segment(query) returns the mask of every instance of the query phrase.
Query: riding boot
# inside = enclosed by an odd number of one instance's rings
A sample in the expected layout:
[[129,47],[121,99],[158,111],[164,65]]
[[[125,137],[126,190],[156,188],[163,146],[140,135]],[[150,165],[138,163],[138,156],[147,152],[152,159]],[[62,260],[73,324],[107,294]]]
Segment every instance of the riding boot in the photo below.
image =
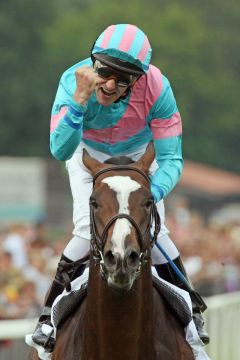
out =
[[206,309],[206,305],[198,292],[197,292],[192,288],[192,284],[187,275],[183,264],[180,256],[173,260],[174,263],[182,273],[190,285],[188,286],[182,281],[178,275],[174,270],[169,263],[159,265],[155,265],[156,270],[159,276],[172,284],[177,286],[182,289],[188,291],[192,302],[193,315],[193,319],[200,338],[205,345],[209,344],[210,339],[208,334],[204,328],[204,320],[201,313]]
[[53,331],[50,332],[50,335],[46,335],[42,330],[43,325],[50,326],[52,327],[51,320],[51,308],[55,299],[59,295],[63,292],[65,287],[67,291],[71,291],[71,286],[70,282],[80,276],[84,271],[87,265],[81,262],[81,260],[75,262],[70,260],[66,256],[62,255],[58,265],[55,277],[45,299],[45,303],[44,307],[40,316],[35,330],[32,336],[32,340],[38,345],[43,346],[48,352],[52,352],[54,347],[55,341],[52,335]]

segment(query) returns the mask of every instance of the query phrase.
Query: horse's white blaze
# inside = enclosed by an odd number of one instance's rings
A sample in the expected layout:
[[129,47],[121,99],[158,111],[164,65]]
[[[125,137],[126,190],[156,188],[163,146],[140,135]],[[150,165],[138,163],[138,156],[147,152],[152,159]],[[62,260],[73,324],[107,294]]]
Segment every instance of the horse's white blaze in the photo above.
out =
[[[119,213],[129,214],[129,207],[128,209],[129,201],[129,197],[132,192],[138,190],[141,186],[139,183],[133,180],[128,176],[113,176],[104,179],[103,182],[107,184],[109,188],[116,192],[117,199],[119,204]],[[125,248],[124,244],[126,236],[130,234],[132,225],[128,220],[123,218],[124,219],[118,219],[115,223],[111,240],[113,244],[113,252],[118,253],[123,257],[124,256]]]

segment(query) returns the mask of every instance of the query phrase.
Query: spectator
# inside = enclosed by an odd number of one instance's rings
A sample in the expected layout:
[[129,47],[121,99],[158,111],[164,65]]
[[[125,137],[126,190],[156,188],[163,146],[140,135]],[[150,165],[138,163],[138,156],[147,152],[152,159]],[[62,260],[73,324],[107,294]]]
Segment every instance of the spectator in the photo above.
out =
[[25,225],[21,224],[13,224],[10,228],[8,234],[3,241],[3,246],[4,250],[9,252],[10,254],[11,252],[13,262],[16,267],[21,269],[25,266],[27,265],[27,249],[28,247],[26,235],[27,233],[27,228]]

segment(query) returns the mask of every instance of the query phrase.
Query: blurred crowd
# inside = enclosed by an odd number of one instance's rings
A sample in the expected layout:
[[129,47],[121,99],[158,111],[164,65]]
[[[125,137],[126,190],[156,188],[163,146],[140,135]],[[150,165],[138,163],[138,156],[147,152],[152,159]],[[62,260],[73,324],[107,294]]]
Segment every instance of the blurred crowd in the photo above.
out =
[[[38,316],[44,301],[44,298],[54,276],[60,256],[71,235],[71,229],[59,234],[53,234],[46,222],[40,222],[36,224],[13,224],[7,228],[0,230],[0,319],[32,318]],[[211,222],[207,223],[203,216],[194,211],[190,211],[187,205],[182,201],[172,210],[167,212],[167,225],[184,261],[187,271],[196,289],[204,296],[236,291],[240,290],[240,222],[229,223],[224,225]]]
[[38,316],[44,301],[45,296],[56,270],[59,259],[65,245],[60,237],[57,241],[53,241],[53,237],[44,221],[36,224],[15,223],[6,228],[2,229],[0,233],[0,319],[8,319],[31,318]]
[[236,217],[236,211],[232,220],[224,221],[220,216],[210,217],[207,220],[204,215],[197,211],[189,210],[186,200],[180,200],[167,215],[167,221],[171,236],[180,252],[188,274],[195,288],[199,291],[202,296],[210,296],[218,294],[240,291],[240,216]]

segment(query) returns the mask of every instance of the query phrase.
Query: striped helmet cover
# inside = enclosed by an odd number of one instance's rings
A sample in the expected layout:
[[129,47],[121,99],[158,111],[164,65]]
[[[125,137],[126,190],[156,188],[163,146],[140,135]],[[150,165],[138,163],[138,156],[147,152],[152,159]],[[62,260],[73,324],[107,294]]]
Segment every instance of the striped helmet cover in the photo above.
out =
[[134,25],[128,24],[118,24],[116,25],[112,25],[106,28],[97,39],[94,45],[92,50],[92,54],[104,54],[130,63],[136,66],[142,70],[146,73],[148,70],[151,58],[152,50],[148,39],[144,32]]

